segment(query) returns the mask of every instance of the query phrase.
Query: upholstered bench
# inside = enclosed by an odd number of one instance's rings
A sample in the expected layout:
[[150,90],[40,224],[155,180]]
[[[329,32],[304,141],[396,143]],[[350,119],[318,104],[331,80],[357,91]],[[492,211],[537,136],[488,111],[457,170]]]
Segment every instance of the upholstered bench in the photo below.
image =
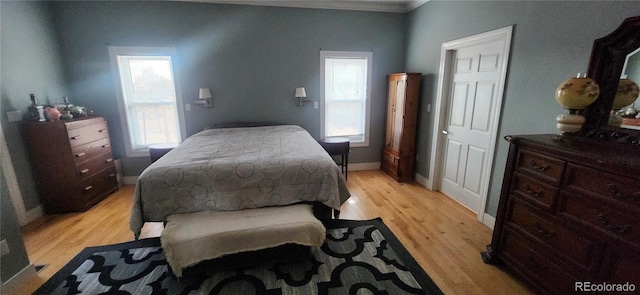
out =
[[297,244],[307,246],[318,247],[322,245],[326,236],[326,230],[321,222],[314,216],[311,205],[301,204],[287,206],[259,208],[234,211],[209,211],[175,215],[169,216],[161,236],[161,242],[168,262],[175,275],[180,278],[184,269],[204,261],[236,253],[265,249],[287,244]]

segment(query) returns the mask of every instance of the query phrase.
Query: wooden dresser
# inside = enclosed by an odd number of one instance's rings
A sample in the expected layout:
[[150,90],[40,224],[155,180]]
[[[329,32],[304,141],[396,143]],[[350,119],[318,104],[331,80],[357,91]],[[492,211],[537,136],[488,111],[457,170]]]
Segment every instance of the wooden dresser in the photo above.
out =
[[389,75],[387,117],[385,142],[382,153],[381,170],[392,176],[398,181],[409,181],[413,179],[414,155],[420,82],[421,78],[421,73],[395,73]]
[[539,294],[574,294],[576,282],[636,284],[636,291],[640,290],[640,145],[620,144],[578,137],[551,135],[531,135],[527,136],[507,136],[510,146],[500,201],[491,245],[481,254],[487,263],[504,262],[531,283]]
[[29,149],[33,168],[35,173],[41,200],[47,213],[56,213],[84,211],[117,190],[116,170],[113,161],[107,123],[103,117],[92,117],[88,118],[66,121],[34,122],[25,122],[24,127],[25,140]]

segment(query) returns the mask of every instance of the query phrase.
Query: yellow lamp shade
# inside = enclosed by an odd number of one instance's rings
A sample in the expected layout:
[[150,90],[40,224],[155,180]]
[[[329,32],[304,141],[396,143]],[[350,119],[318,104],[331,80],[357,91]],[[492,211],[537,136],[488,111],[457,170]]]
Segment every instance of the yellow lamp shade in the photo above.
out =
[[612,107],[612,109],[617,110],[632,104],[634,103],[638,96],[640,91],[639,87],[634,81],[624,78],[626,79],[620,79],[617,90]]
[[600,92],[598,84],[593,79],[585,77],[580,78],[570,78],[561,83],[556,90],[556,99],[565,109],[576,110],[584,109],[595,101],[598,97]]

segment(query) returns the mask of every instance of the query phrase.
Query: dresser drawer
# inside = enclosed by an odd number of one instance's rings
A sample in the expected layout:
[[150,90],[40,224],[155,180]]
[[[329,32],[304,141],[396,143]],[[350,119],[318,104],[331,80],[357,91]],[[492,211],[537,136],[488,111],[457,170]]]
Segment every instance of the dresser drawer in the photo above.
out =
[[399,157],[386,150],[383,153],[382,157],[381,166],[385,167],[394,171],[397,171],[399,166]]
[[640,285],[640,252],[635,251],[628,249],[620,248],[612,245],[607,251],[605,255],[605,261],[600,281],[621,283],[628,282],[636,284],[636,292]]
[[531,177],[515,172],[513,176],[511,192],[547,210],[552,211],[558,192],[556,188],[550,185],[546,184]]
[[640,208],[640,180],[635,179],[596,170],[578,165],[568,164],[565,180],[565,186],[573,190],[577,189],[580,193],[589,192],[603,197],[607,200],[614,202],[618,202],[622,207],[630,206]]
[[[505,227],[502,243],[503,247],[503,255],[506,260],[515,266],[531,280],[553,294],[574,294],[574,283],[579,279],[577,275],[571,275],[577,272],[564,264],[560,266],[551,258],[548,255],[542,254],[535,250],[535,245],[523,237]],[[585,277],[580,280],[587,280],[586,275]]]
[[71,147],[75,147],[91,142],[104,138],[108,138],[108,131],[107,126],[105,121],[97,121],[96,124],[74,129],[68,129],[68,134],[69,140]]
[[581,223],[585,223],[601,230],[606,233],[620,238],[632,243],[636,247],[640,248],[640,220],[639,216],[627,215],[620,210],[599,202],[585,195],[578,196],[570,193],[562,192],[559,197],[557,212],[561,216],[571,221]]
[[90,143],[73,148],[72,152],[75,163],[80,163],[101,154],[107,153],[111,153],[110,139],[108,137]]
[[516,170],[526,174],[534,176],[551,183],[557,185],[560,183],[565,165],[565,161],[543,155],[524,149],[519,151],[517,160]]
[[[590,272],[594,271],[599,265],[602,255],[604,247],[602,243],[596,242],[595,238],[582,234],[578,231],[566,225],[559,222],[548,213],[536,209],[514,198],[511,198],[508,211],[510,213],[507,221],[510,225],[519,230],[530,238],[537,240],[559,254],[565,256],[584,269]],[[540,250],[542,253],[547,251]]]
[[[542,134],[538,135],[506,136],[510,144],[492,241],[486,252],[481,253],[483,260],[488,263],[503,262],[514,269],[531,283],[535,294],[576,294],[574,282],[613,283],[634,283],[638,288],[640,281],[640,147],[630,144],[622,144],[622,138],[607,135],[599,139],[565,135]],[[601,294],[609,294],[615,292],[590,292]],[[593,133],[594,138],[602,135]]]
[[85,203],[87,208],[91,206],[98,201],[97,198],[104,197],[107,192],[117,189],[117,184],[115,167],[112,167],[80,182],[80,187],[82,191],[82,195],[81,195],[83,203]]
[[76,165],[76,169],[78,174],[79,180],[84,180],[101,171],[110,168],[114,167],[113,159],[111,153],[107,153],[94,157],[86,161],[80,163]]

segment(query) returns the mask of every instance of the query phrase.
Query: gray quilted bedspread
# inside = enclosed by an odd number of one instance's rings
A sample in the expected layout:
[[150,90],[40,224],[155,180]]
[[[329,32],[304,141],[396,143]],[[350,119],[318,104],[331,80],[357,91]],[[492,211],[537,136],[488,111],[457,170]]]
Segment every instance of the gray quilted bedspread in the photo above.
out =
[[138,237],[144,222],[164,222],[168,216],[179,213],[185,213],[209,210],[235,210],[271,206],[287,205],[300,202],[316,201],[334,209],[339,209],[341,205],[350,195],[340,170],[332,159],[306,130],[298,126],[288,125],[247,128],[212,129],[202,131],[192,136],[150,166],[140,175],[136,186],[130,224],[131,231]]

